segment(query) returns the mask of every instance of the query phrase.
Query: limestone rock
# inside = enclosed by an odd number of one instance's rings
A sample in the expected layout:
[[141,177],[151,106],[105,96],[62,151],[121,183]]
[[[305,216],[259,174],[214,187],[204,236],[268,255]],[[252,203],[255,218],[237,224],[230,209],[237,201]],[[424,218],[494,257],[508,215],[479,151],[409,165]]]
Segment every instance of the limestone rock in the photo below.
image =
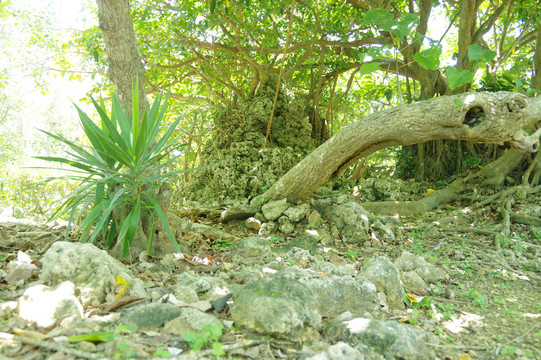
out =
[[401,285],[398,271],[390,261],[390,260],[383,256],[370,259],[358,274],[365,278],[376,286],[377,290],[384,293],[389,307],[397,309],[404,309],[403,296],[404,291]]
[[18,303],[19,316],[27,321],[35,323],[38,328],[46,328],[54,325],[63,319],[70,317],[82,318],[83,314],[83,308],[78,300],[75,296],[75,287],[73,283],[69,281],[64,281],[56,287],[48,287],[44,285],[36,285],[26,289],[22,296],[19,298]]
[[403,272],[414,271],[427,283],[432,284],[444,280],[448,278],[448,274],[442,269],[434,265],[429,263],[423,258],[408,252],[404,251],[398,259],[396,259],[395,264],[396,268]]
[[181,301],[187,304],[193,303],[199,301],[199,298],[197,294],[193,288],[188,286],[182,285],[176,285],[173,290],[173,294],[177,300]]
[[232,257],[245,258],[264,258],[271,254],[271,247],[268,241],[264,240],[259,237],[248,237],[241,240],[240,241],[232,253]]
[[222,222],[226,222],[237,219],[245,219],[255,215],[260,209],[260,207],[251,205],[241,204],[237,204],[239,205],[234,205],[229,207],[221,213],[220,218]]
[[361,344],[369,347],[376,352],[382,355],[387,359],[420,360],[426,360],[435,359],[434,355],[429,349],[426,344],[430,339],[428,334],[412,326],[406,325],[393,321],[387,321],[362,318],[355,318],[348,321],[343,321],[340,329],[334,329],[333,332],[341,334],[337,338],[353,346]]
[[72,281],[80,293],[80,299],[83,306],[91,305],[97,306],[103,303],[108,295],[113,299],[117,284],[117,275],[126,281],[132,287],[136,286],[142,291],[141,281],[134,278],[129,270],[123,264],[95,246],[88,243],[73,243],[62,241],[57,241],[50,247],[41,259],[42,265],[42,274],[41,279],[54,285],[66,280]]
[[373,215],[364,209],[361,205],[354,201],[338,204],[326,199],[314,201],[314,205],[316,209],[325,215],[329,222],[337,227],[345,238],[350,242],[360,244],[369,239],[370,221],[373,217]]
[[284,214],[288,217],[290,221],[295,223],[300,221],[304,219],[310,208],[309,204],[305,203],[302,204],[290,207],[286,210],[285,210]]
[[167,322],[181,315],[182,312],[180,308],[174,305],[166,303],[152,303],[140,305],[122,313],[118,322],[127,325],[134,323],[140,328],[160,327]]
[[261,221],[257,219],[254,217],[249,217],[245,222],[246,227],[250,229],[255,231],[259,231],[262,225]]
[[277,219],[285,212],[288,207],[287,199],[282,199],[280,200],[272,201],[262,206],[261,210],[266,219],[270,221],[273,221]]
[[201,332],[206,324],[214,325],[220,322],[216,316],[208,314],[196,309],[190,307],[180,308],[180,314],[175,318],[164,325],[164,329],[166,332],[182,336],[185,332]]
[[321,326],[321,316],[317,311],[316,295],[310,288],[294,278],[280,272],[256,281],[250,281],[246,285],[234,289],[234,305],[231,312],[233,319],[237,325],[258,333],[285,338],[297,342],[312,342],[319,339],[317,331]]
[[316,229],[320,227],[322,223],[322,219],[320,213],[314,210],[308,217],[308,227],[311,229]]

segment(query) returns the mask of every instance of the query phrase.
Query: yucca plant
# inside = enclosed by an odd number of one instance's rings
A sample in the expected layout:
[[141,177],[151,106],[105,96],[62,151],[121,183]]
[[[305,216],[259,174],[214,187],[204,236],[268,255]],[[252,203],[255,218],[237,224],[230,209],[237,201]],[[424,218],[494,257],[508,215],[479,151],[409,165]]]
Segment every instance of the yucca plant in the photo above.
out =
[[[62,136],[41,130],[47,135],[67,145],[69,158],[41,156],[35,158],[68,165],[68,173],[64,178],[74,179],[80,182],[81,186],[60,200],[61,205],[53,216],[57,218],[63,214],[69,213],[69,222],[70,226],[76,219],[83,218],[78,227],[81,233],[80,241],[94,243],[100,234],[109,247],[116,240],[121,243],[122,257],[126,257],[143,217],[151,219],[153,230],[156,217],[160,220],[176,250],[180,252],[178,244],[169,226],[163,210],[155,197],[158,188],[172,175],[194,170],[166,171],[171,163],[182,153],[171,156],[173,150],[179,150],[187,145],[179,143],[178,139],[182,134],[173,139],[173,134],[181,119],[180,116],[165,129],[161,128],[165,115],[169,94],[161,105],[162,95],[158,96],[149,110],[139,117],[139,99],[136,85],[133,92],[132,107],[130,114],[123,110],[114,94],[109,117],[102,100],[99,105],[93,98],[92,101],[101,119],[101,127],[96,124],[76,105],[82,127],[91,145],[87,147],[78,145]],[[151,252],[153,231],[149,232],[147,242],[147,250]]]

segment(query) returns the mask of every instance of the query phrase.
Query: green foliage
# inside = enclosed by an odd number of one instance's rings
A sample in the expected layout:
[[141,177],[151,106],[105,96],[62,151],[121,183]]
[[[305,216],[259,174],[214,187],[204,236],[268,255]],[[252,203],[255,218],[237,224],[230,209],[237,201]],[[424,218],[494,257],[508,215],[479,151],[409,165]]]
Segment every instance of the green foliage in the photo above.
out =
[[487,298],[487,296],[478,292],[478,291],[474,289],[469,291],[466,295],[468,298],[472,299],[472,304],[481,308],[485,308],[488,307]]
[[369,74],[380,69],[381,63],[377,62],[373,62],[371,63],[363,63],[360,68],[359,72],[362,76],[363,75]]
[[18,136],[9,130],[0,132],[0,170],[7,164],[11,162],[14,163],[21,157],[23,148],[22,149],[22,144]]
[[479,157],[475,156],[469,156],[463,161],[463,165],[471,169],[477,168],[480,164],[481,163],[481,159]]
[[411,301],[404,293],[403,295],[403,300],[406,305],[414,309],[422,309],[420,308],[430,309],[433,304],[433,299],[429,296],[425,296],[419,301]]
[[4,167],[0,175],[0,207],[12,207],[14,211],[14,217],[21,218],[33,219],[37,221],[42,221],[50,218],[55,211],[55,203],[50,199],[57,199],[74,190],[78,187],[77,183],[64,179],[58,179],[51,181],[47,180],[50,176],[50,172],[33,170],[19,169],[13,166]]
[[69,342],[74,342],[86,341],[95,343],[106,342],[111,342],[126,333],[131,333],[135,332],[138,328],[136,324],[129,324],[127,325],[123,324],[119,324],[115,327],[109,327],[103,330],[107,330],[104,332],[85,334],[67,337]]
[[452,89],[455,89],[461,86],[472,82],[474,78],[473,73],[468,70],[460,69],[453,66],[449,66],[445,69],[446,75],[447,73],[449,87]]
[[[185,340],[189,342],[190,348],[195,351],[198,351],[210,344],[213,348],[213,355],[220,356],[224,354],[222,348],[218,345],[213,345],[219,342],[218,341],[222,334],[223,328],[221,323],[213,324],[206,324],[201,332],[187,332],[182,335]],[[218,353],[214,354],[214,352],[215,351]],[[221,352],[223,354],[217,354]]]
[[443,319],[445,320],[450,319],[454,316],[453,315],[452,313],[454,309],[454,304],[450,303],[451,304],[442,304],[438,303],[437,306],[439,309],[443,311]]
[[167,350],[163,349],[162,347],[158,347],[154,353],[152,354],[156,357],[161,358],[171,358],[173,357],[171,353]]
[[474,45],[476,44],[468,46],[468,58],[476,64],[486,63],[495,58],[497,54],[495,51],[489,50],[485,50],[479,45]]
[[440,65],[440,59],[442,51],[442,47],[439,45],[430,48],[426,50],[421,51],[413,55],[413,59],[417,61],[423,68],[433,70],[437,70]]
[[273,235],[269,238],[269,241],[277,243],[281,243],[285,241],[285,238],[283,237],[281,237]]
[[414,175],[414,157],[412,153],[402,146],[397,153],[396,168],[396,175],[398,178],[405,179],[412,178]]
[[[100,233],[106,241],[110,246],[117,235],[122,245],[122,257],[127,255],[143,215],[149,213],[154,222],[157,217],[163,224],[171,242],[180,251],[175,238],[169,227],[163,211],[154,194],[157,190],[170,176],[191,170],[181,170],[162,173],[172,161],[181,155],[173,155],[168,159],[172,152],[185,146],[172,137],[181,117],[173,121],[160,138],[161,127],[167,106],[168,95],[162,105],[162,96],[157,96],[150,110],[139,116],[139,102],[137,91],[133,91],[133,107],[130,112],[123,110],[114,95],[110,117],[103,104],[92,101],[101,119],[101,128],[81,110],[77,108],[83,129],[91,144],[90,149],[76,144],[62,136],[44,131],[49,136],[67,145],[71,150],[68,154],[70,158],[40,156],[36,158],[70,166],[68,175],[61,177],[80,181],[80,187],[63,198],[63,202],[54,216],[69,212],[70,223],[87,213],[79,226],[82,242],[94,243]],[[147,240],[151,246],[152,237]]]

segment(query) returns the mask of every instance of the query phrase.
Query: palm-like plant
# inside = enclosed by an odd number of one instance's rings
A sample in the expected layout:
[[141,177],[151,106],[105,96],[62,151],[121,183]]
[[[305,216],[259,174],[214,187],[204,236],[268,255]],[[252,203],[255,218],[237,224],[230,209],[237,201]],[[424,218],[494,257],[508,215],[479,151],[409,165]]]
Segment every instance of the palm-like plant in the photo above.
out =
[[[102,100],[99,105],[93,98],[92,101],[101,119],[101,127],[94,123],[81,109],[76,106],[82,127],[92,146],[88,147],[80,146],[60,135],[42,131],[49,136],[67,145],[70,149],[68,158],[39,156],[35,158],[68,165],[69,174],[62,177],[79,181],[81,186],[60,200],[62,204],[53,216],[56,217],[69,212],[69,225],[85,214],[79,225],[82,242],[94,243],[100,233],[109,247],[117,237],[122,246],[122,258],[127,255],[144,213],[149,214],[154,228],[156,216],[164,226],[169,238],[176,250],[180,251],[178,244],[169,226],[163,210],[153,194],[172,175],[189,171],[194,169],[165,172],[171,162],[183,153],[172,156],[172,150],[178,150],[188,145],[179,143],[178,139],[182,134],[174,138],[172,136],[181,119],[180,117],[167,127],[161,137],[159,136],[169,97],[167,96],[163,104],[161,95],[156,98],[150,110],[139,116],[139,100],[137,91],[133,91],[132,108],[128,116],[113,94],[112,99],[111,116],[108,115]],[[147,250],[152,251],[152,230],[147,241]]]

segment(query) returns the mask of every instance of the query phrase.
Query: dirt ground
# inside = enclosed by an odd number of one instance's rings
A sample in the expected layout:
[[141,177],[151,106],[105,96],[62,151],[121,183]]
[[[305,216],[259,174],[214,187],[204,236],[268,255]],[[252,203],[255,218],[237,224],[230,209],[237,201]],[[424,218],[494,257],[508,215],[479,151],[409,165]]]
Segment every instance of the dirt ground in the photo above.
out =
[[[361,266],[370,258],[384,255],[393,261],[405,251],[424,257],[428,261],[446,270],[449,275],[449,281],[430,285],[428,289],[405,289],[411,303],[404,311],[391,311],[383,317],[415,326],[437,336],[441,343],[433,348],[439,359],[541,359],[541,264],[539,256],[541,252],[541,228],[512,223],[510,237],[499,236],[501,218],[496,206],[487,206],[479,209],[456,203],[420,216],[400,217],[402,235],[392,242],[372,240],[360,246],[337,242],[335,247],[328,250],[326,258],[333,262],[347,262]],[[63,239],[61,231],[42,227],[22,230],[22,224],[2,223],[0,251],[1,268],[5,271],[9,262],[16,258],[18,251],[27,252],[35,261],[55,241]],[[204,239],[195,245],[200,252],[198,259],[215,259],[202,266],[213,271],[221,267],[234,247],[231,243],[217,243],[211,239]],[[55,351],[27,343],[24,348],[10,355],[14,358],[48,359]],[[211,221],[206,222],[241,238],[252,235],[240,220],[222,224]],[[3,301],[14,300],[24,292],[24,286],[15,286],[4,278],[0,285],[0,293]],[[541,203],[541,194],[531,194],[525,200],[515,203],[516,208],[538,209]],[[13,333],[8,314],[4,312],[2,320],[2,334]],[[297,345],[291,344],[288,358],[296,358]],[[234,336],[226,334],[224,339],[245,339],[240,332]],[[37,278],[40,274],[32,274],[28,281]],[[30,327],[21,330],[38,331]],[[281,342],[282,349],[288,346]],[[129,335],[124,335],[129,343]]]

